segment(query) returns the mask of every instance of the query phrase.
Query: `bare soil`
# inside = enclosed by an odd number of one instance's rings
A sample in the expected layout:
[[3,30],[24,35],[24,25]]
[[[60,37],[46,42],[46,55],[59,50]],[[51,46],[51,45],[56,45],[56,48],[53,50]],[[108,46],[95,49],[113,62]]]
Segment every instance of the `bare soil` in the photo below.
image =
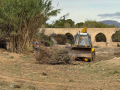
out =
[[[0,49],[0,90],[120,90],[120,47],[112,48],[114,47],[98,47],[100,48],[96,48],[96,58],[94,62],[87,62],[79,61],[77,65],[65,64],[56,65],[40,64],[36,64],[35,54],[31,54],[27,55],[12,53],[6,51],[2,49]],[[62,49],[66,46],[56,46],[56,48]],[[43,59],[45,59],[49,60],[50,59],[45,57],[47,56],[44,56]]]

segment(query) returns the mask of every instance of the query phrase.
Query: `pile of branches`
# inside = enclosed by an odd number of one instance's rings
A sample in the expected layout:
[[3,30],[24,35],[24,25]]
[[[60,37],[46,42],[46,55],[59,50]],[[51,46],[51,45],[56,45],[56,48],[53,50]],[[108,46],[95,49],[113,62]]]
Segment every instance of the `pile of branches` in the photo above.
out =
[[42,64],[53,64],[51,65],[60,64],[69,64],[70,62],[69,63],[70,59],[70,56],[69,58],[68,51],[66,50],[60,50],[56,48],[52,47],[50,48],[42,46],[43,47],[40,47],[39,53],[36,57],[36,59],[37,63]]

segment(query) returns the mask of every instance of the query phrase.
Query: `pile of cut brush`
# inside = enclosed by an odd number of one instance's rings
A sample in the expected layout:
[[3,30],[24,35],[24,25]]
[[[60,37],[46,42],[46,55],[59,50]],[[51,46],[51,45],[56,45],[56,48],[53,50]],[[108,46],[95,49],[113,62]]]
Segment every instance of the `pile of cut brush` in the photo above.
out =
[[37,63],[42,64],[53,64],[51,65],[60,64],[70,64],[70,58],[68,54],[68,50],[59,49],[53,46],[51,47],[40,46],[39,51],[39,53],[36,57],[36,59]]
[[56,39],[57,44],[61,45],[65,45],[66,43],[70,43],[71,44],[73,39],[73,35],[69,33],[64,34],[66,35],[60,34],[55,34],[51,35],[52,39],[53,37],[55,41]]

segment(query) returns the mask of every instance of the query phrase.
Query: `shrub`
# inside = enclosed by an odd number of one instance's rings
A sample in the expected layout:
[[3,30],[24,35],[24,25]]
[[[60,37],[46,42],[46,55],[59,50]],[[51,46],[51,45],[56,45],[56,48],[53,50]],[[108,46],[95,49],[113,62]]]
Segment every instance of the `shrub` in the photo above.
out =
[[43,72],[42,75],[44,76],[48,76],[46,75],[48,74]]
[[113,74],[120,73],[119,71],[114,71]]
[[119,43],[117,43],[117,47],[120,47]]
[[65,23],[64,26],[64,28],[70,28],[70,24],[69,23]]
[[66,36],[68,40],[68,44],[69,42],[71,44],[74,38],[72,34],[70,33],[66,33],[65,36]]
[[10,56],[11,59],[15,58],[13,57],[15,56]]
[[49,36],[44,34],[44,29],[38,36],[39,41],[41,41],[41,44],[42,42],[44,46],[52,46],[54,44],[52,40],[51,41],[51,36]]
[[69,63],[70,59],[69,55],[68,57],[67,55],[65,58],[66,63]]
[[36,60],[40,65],[42,61],[42,64],[53,64],[51,65],[60,64],[68,64],[70,60],[70,57],[68,55],[68,51],[66,50],[59,50],[51,47],[49,50],[47,47],[40,47],[40,51],[36,58]]
[[104,34],[102,33],[100,33],[95,36],[96,42],[106,42],[106,38]]
[[113,42],[120,42],[120,31],[116,31],[116,33],[111,36],[113,37],[111,37]]
[[16,88],[20,88],[21,86],[22,85],[17,85],[17,84],[12,87]]
[[98,48],[98,46],[93,46],[94,48]]
[[67,41],[67,37],[66,36],[61,34],[58,34],[54,36],[54,38],[57,42],[57,43],[61,45],[65,45]]

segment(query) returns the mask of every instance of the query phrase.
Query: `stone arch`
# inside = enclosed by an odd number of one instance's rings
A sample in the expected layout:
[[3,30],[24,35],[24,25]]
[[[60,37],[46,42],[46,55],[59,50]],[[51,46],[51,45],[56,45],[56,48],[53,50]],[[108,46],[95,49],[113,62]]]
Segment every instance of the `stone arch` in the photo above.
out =
[[107,40],[106,36],[104,36],[106,35],[102,33],[98,33],[95,37],[95,41],[98,42],[106,42]]
[[68,40],[72,41],[73,39],[74,38],[72,34],[68,32],[68,33],[65,34],[65,36],[66,36]]
[[111,37],[113,43],[114,42],[120,42],[120,31],[116,31]]

